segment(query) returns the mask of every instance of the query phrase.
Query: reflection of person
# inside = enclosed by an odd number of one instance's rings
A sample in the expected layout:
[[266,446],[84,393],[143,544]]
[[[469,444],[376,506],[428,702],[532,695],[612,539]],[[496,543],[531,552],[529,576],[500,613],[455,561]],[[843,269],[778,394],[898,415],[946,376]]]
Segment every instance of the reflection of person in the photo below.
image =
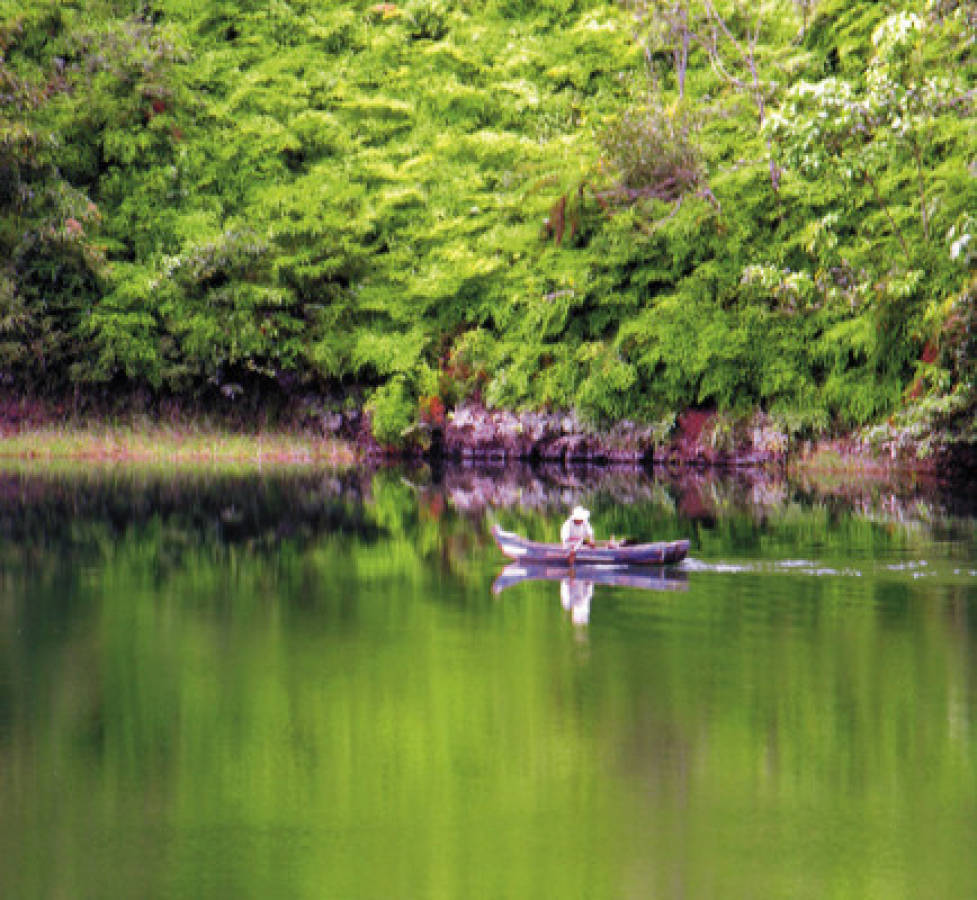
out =
[[566,547],[571,547],[575,549],[581,545],[594,546],[594,533],[589,521],[589,511],[578,505],[573,510],[570,517],[563,523],[560,535],[562,544]]
[[590,608],[594,587],[593,582],[571,578],[563,578],[561,582],[560,593],[562,607],[571,613],[571,620],[574,625],[586,625],[589,621]]

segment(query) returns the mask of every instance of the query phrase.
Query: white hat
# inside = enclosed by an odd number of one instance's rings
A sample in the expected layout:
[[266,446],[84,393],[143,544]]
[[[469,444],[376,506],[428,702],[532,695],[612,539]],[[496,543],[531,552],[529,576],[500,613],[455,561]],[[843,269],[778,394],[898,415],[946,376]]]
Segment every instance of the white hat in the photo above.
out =
[[582,519],[583,520],[588,520],[590,514],[588,510],[583,507],[578,505],[572,510],[571,518],[574,520]]

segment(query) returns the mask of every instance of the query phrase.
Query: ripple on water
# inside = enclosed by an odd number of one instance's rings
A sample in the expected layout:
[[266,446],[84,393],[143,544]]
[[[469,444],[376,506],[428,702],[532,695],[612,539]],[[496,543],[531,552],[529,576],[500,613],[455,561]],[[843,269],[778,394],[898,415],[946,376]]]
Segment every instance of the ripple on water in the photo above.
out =
[[[834,566],[803,558],[746,562],[722,560],[710,562],[690,557],[677,566],[678,570],[690,573],[767,575],[845,578],[861,578],[866,574],[863,568]],[[977,568],[950,567],[922,559],[891,563],[879,563],[869,567],[868,574],[889,575],[915,581],[925,579],[936,580],[949,578],[962,579],[977,579]]]
[[712,563],[688,557],[679,567],[682,571],[724,574],[792,574],[816,577],[862,577],[862,571],[852,567],[840,568],[824,565],[814,561],[799,559],[791,559],[778,561],[745,563],[721,561]]
[[756,571],[756,567],[751,564],[728,563],[724,562],[709,563],[690,557],[689,556],[676,567],[680,570],[690,572],[742,573],[751,572]]

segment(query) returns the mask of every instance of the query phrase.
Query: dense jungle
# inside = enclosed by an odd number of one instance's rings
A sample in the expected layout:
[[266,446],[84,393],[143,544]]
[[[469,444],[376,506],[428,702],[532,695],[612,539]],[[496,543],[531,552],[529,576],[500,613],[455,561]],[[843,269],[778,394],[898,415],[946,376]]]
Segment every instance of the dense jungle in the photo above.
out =
[[763,0],[408,0],[404,4],[317,0],[154,0],[150,2],[0,0],[0,375],[5,391],[35,397],[139,394],[269,411],[288,397],[313,397],[319,409],[366,408],[379,441],[396,445],[419,423],[440,424],[460,402],[476,400],[491,409],[571,411],[597,428],[626,419],[667,428],[684,409],[709,409],[733,417],[762,412],[792,437],[836,435],[862,428],[919,441],[934,433],[976,436],[977,221],[977,6],[953,0]]

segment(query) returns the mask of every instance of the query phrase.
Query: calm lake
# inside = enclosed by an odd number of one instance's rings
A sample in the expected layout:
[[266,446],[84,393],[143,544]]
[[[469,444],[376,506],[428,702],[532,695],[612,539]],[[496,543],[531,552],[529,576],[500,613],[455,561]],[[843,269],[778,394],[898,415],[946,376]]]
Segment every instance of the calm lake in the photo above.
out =
[[[967,488],[819,487],[748,476],[519,469],[158,475],[109,469],[0,474],[0,895],[7,898],[896,898],[977,897],[977,501]],[[488,534],[493,522],[538,539],[554,539],[568,508],[587,504],[599,537],[691,538],[691,556],[680,568],[636,584],[564,585],[558,580],[495,581],[505,563]]]

